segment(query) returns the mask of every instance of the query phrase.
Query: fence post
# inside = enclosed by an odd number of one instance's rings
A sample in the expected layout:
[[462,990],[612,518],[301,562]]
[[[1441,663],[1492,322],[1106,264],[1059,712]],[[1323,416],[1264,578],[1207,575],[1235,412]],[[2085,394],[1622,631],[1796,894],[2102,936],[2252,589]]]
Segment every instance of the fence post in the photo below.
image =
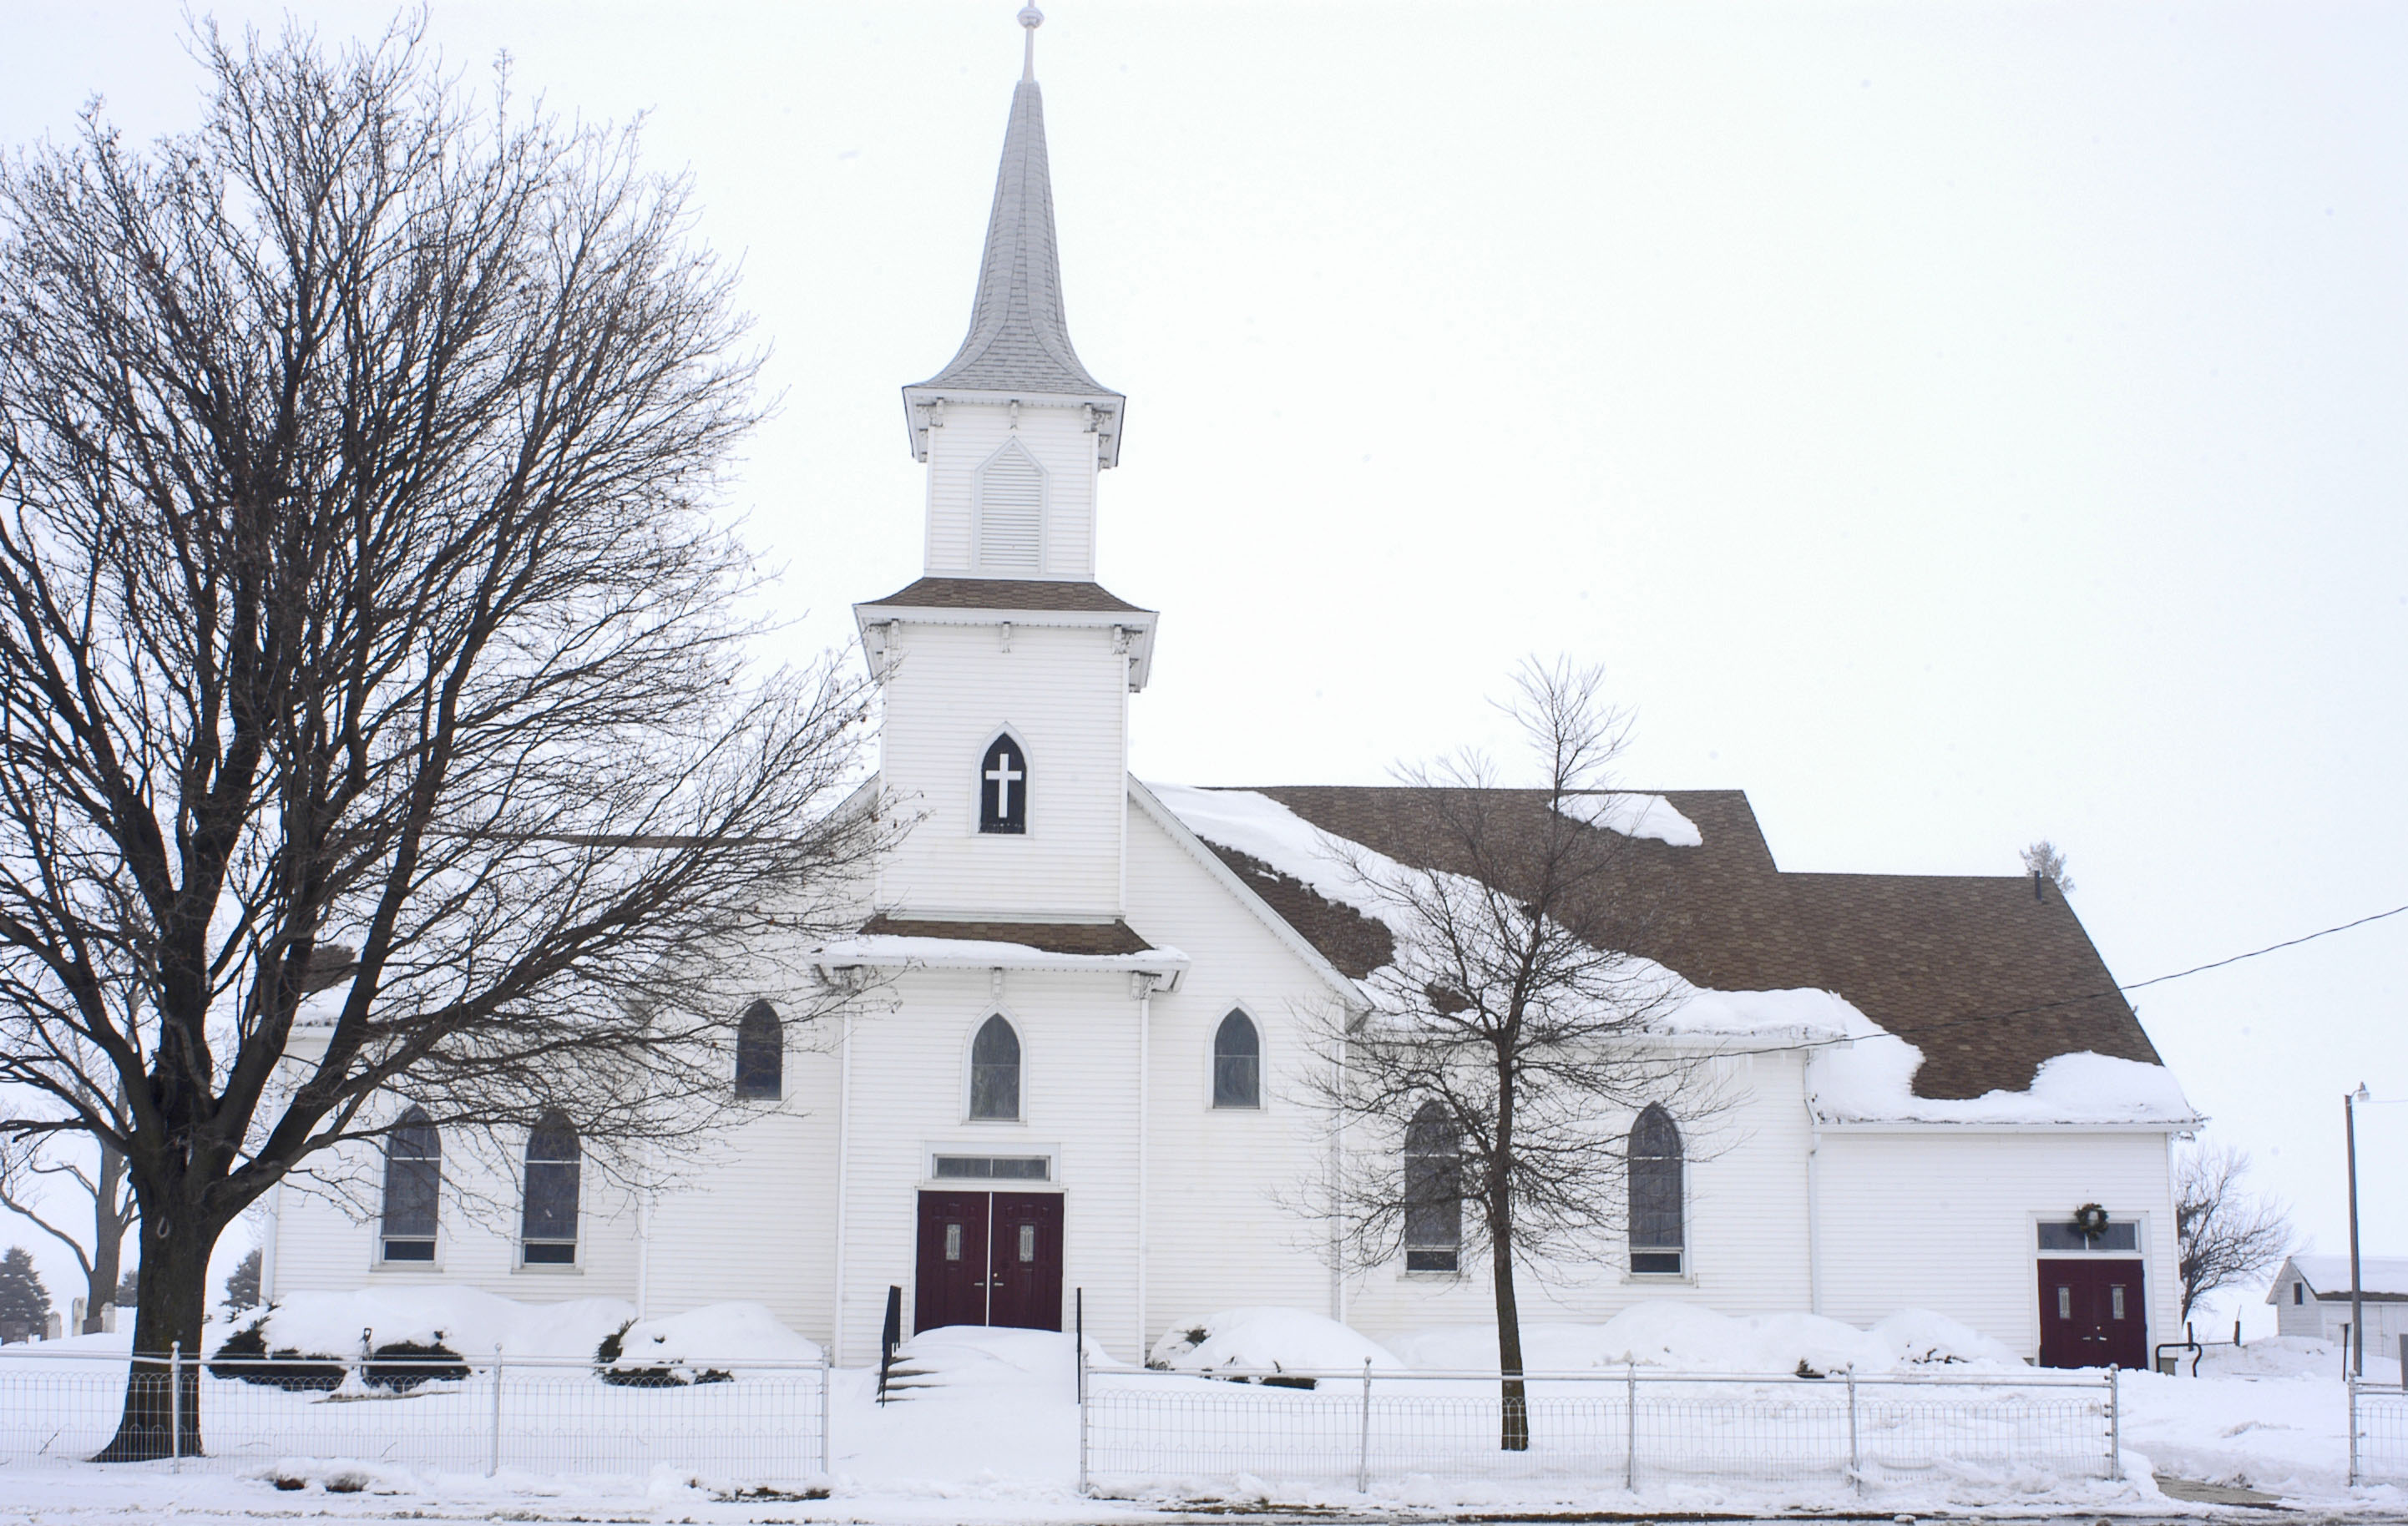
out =
[[2403,1332],[2399,1337],[2401,1385],[2403,1392],[2408,1392],[2408,1332]]
[[819,1471],[822,1477],[832,1485],[832,1465],[830,1431],[832,1372],[827,1352],[823,1350],[819,1364],[820,1409],[819,1423]]
[[170,1390],[171,1472],[180,1473],[180,1448],[182,1409],[180,1344],[179,1340],[171,1342]]
[[1627,1363],[1626,1386],[1627,1433],[1626,1473],[1626,1490],[1635,1494],[1636,1479],[1637,1406],[1636,1394],[1635,1360]]
[[1371,1377],[1371,1360],[1366,1357],[1364,1363],[1360,1429],[1358,1446],[1357,1491],[1368,1494],[1369,1476],[1368,1451],[1370,1426]]
[[1847,1405],[1848,1440],[1848,1469],[1852,1490],[1862,1492],[1862,1482],[1856,1380],[1852,1366],[1845,1371]]
[[1079,1492],[1083,1498],[1089,1491],[1089,1414],[1087,1401],[1087,1379],[1082,1330],[1082,1289],[1080,1327],[1076,1355],[1077,1408],[1079,1420]]
[[2358,1395],[2358,1384],[2346,1381],[2349,1437],[2347,1488],[2355,1489],[2359,1485],[2360,1468]]
[[494,1348],[493,1380],[493,1394],[490,1419],[489,1456],[488,1478],[498,1474],[502,1428],[501,1420],[502,1404],[503,1364],[502,1345],[497,1342]]
[[2107,1379],[2110,1425],[2110,1480],[2120,1482],[2124,1476],[2121,1460],[2120,1433],[2120,1369],[2111,1364],[2108,1369]]

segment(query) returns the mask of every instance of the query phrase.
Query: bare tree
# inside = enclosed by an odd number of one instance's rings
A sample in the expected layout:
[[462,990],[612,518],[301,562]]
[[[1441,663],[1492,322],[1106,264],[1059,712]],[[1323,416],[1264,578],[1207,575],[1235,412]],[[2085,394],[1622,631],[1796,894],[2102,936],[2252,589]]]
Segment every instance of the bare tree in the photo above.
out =
[[[98,1333],[104,1327],[103,1306],[114,1301],[120,1284],[122,1244],[136,1219],[136,1199],[127,1179],[124,1155],[105,1140],[95,1142],[92,1168],[65,1153],[78,1140],[0,1135],[0,1205],[21,1215],[69,1249],[85,1279],[86,1294],[81,1333]],[[63,1225],[70,1220],[50,1201],[61,1194],[69,1199],[69,1212],[91,1214],[90,1237]]]
[[1358,1266],[1404,1257],[1408,1269],[1456,1271],[1460,1257],[1485,1252],[1493,1288],[1503,1384],[1503,1448],[1528,1446],[1516,1271],[1596,1254],[1631,1223],[1633,1119],[1657,1105],[1695,1124],[1718,1110],[1711,1055],[1662,1034],[1656,1023],[1685,993],[1678,977],[1630,951],[1646,941],[1652,900],[1624,863],[1636,838],[1612,827],[1636,803],[1605,790],[1628,721],[1600,701],[1598,670],[1529,662],[1506,709],[1527,739],[1543,782],[1538,790],[1499,788],[1496,766],[1475,751],[1398,774],[1413,790],[1421,848],[1411,863],[1357,850],[1349,854],[1353,876],[1396,935],[1393,959],[1365,980],[1373,1010],[1324,1024],[1325,1063],[1310,1086],[1344,1134],[1331,1201],[1340,1255]]
[[2193,1145],[2177,1155],[2174,1173],[2174,1208],[2182,1296],[2180,1317],[2187,1321],[2197,1303],[2211,1292],[2253,1281],[2281,1264],[2293,1239],[2286,1211],[2280,1203],[2247,1192],[2240,1184],[2251,1166],[2247,1155],[2234,1148]]
[[[140,1217],[136,1351],[200,1342],[211,1247],[273,1185],[393,1128],[402,1096],[437,1126],[498,1141],[558,1109],[606,1173],[693,1150],[729,1099],[725,1056],[747,1000],[773,992],[745,952],[764,939],[836,926],[840,887],[877,846],[873,815],[838,806],[858,785],[866,691],[833,663],[754,680],[742,663],[752,630],[726,613],[752,574],[712,516],[731,450],[756,420],[755,371],[725,272],[692,240],[687,185],[641,172],[633,135],[469,97],[426,58],[419,17],[330,53],[306,34],[194,36],[209,84],[199,131],[131,149],[91,108],[76,139],[21,150],[0,167],[0,1134],[34,1141],[79,1132],[122,1153]],[[165,1455],[167,1395],[133,1385],[109,1461]],[[342,983],[303,1002],[336,940],[354,950]],[[182,1403],[185,1451],[200,1449],[196,1384]]]
[[2020,850],[2020,855],[2027,872],[2056,886],[2061,895],[2071,893],[2076,886],[2067,870],[2068,860],[2065,854],[2046,839],[2041,839]]

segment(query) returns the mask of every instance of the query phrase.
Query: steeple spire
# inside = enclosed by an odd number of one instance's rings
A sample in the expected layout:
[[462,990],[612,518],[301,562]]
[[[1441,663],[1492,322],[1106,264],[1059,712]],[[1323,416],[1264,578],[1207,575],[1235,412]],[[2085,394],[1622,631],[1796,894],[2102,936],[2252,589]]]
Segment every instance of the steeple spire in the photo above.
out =
[[1124,397],[1090,377],[1072,347],[1064,317],[1040,91],[1033,74],[1033,38],[1041,15],[1032,4],[1018,14],[1025,30],[1024,75],[1014,90],[968,335],[950,364],[930,379],[903,389],[915,455],[925,460],[930,414],[943,400],[1020,400],[1082,404],[1094,407],[1102,466],[1116,464]]

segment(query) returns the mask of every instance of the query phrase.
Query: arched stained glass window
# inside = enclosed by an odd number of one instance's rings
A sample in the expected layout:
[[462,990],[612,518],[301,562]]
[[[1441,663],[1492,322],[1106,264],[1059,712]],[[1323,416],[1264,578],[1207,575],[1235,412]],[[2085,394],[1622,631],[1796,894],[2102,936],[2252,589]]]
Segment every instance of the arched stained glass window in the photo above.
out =
[[1026,832],[1029,769],[1024,749],[1009,733],[996,736],[983,755],[980,771],[980,831],[983,834],[1023,834]]
[[524,1264],[574,1264],[576,1257],[580,1203],[580,1150],[577,1133],[565,1115],[556,1110],[546,1113],[531,1132],[525,1154],[521,1256]]
[[405,1110],[394,1130],[386,1136],[381,1229],[381,1259],[391,1262],[431,1262],[435,1260],[440,1189],[440,1134],[423,1108],[413,1105]]
[[1433,1100],[1418,1108],[1408,1129],[1403,1154],[1404,1201],[1403,1221],[1406,1271],[1458,1272],[1462,1234],[1461,1132],[1441,1105]]
[[1630,1271],[1634,1274],[1680,1275],[1685,1271],[1683,1142],[1678,1129],[1666,1108],[1653,1104],[1641,1112],[1630,1131],[1627,1147],[1628,1215]]
[[1261,1105],[1261,1069],[1259,1032],[1244,1012],[1233,1010],[1225,1017],[1216,1032],[1213,1048],[1213,1106],[1217,1108],[1258,1108]]
[[986,1020],[974,1037],[971,1052],[970,1118],[978,1120],[1017,1120],[1021,1116],[1021,1045],[1010,1023],[998,1014]]
[[761,1000],[748,1008],[739,1020],[736,1051],[735,1093],[738,1100],[779,1100],[782,1094],[782,1023],[771,1004]]

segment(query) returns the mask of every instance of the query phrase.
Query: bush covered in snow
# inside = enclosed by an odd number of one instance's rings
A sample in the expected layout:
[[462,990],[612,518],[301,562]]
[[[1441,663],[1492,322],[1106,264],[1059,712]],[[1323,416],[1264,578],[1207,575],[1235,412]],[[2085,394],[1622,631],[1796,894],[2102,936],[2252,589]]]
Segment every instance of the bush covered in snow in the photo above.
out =
[[[1305,1311],[1274,1307],[1252,1307],[1222,1311],[1202,1319],[1176,1322],[1156,1344],[1147,1359],[1148,1367],[1211,1376],[1271,1375],[1361,1372],[1368,1362],[1374,1371],[1402,1371],[1404,1365],[1392,1353],[1344,1324]],[[1313,1379],[1268,1376],[1260,1380],[1310,1389]]]
[[604,1381],[624,1386],[679,1386],[730,1381],[730,1371],[711,1363],[747,1361],[815,1364],[822,1359],[822,1348],[787,1328],[766,1307],[753,1302],[714,1305],[663,1318],[627,1321],[596,1345],[595,1366]]
[[245,1319],[218,1348],[208,1370],[221,1380],[240,1380],[294,1391],[326,1391],[340,1386],[348,1375],[348,1364],[324,1353],[306,1353],[292,1346],[270,1350],[264,1330],[265,1317],[274,1311],[272,1305]]

